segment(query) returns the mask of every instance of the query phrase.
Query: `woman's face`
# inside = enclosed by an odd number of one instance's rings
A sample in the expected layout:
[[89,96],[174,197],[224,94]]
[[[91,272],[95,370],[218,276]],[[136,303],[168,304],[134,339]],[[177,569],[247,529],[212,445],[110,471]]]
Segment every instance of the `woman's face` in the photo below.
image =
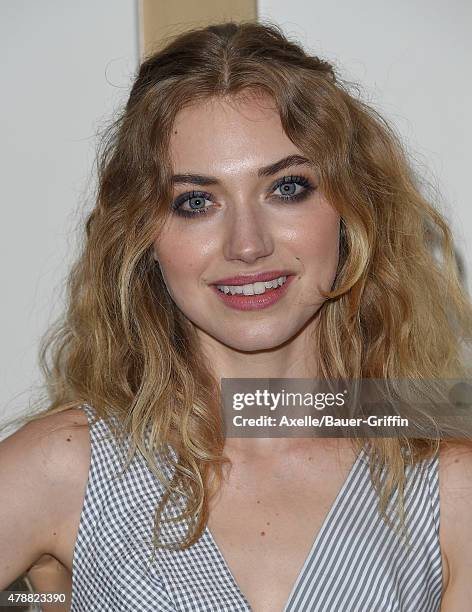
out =
[[[173,210],[153,248],[170,295],[184,315],[196,326],[198,333],[238,350],[253,351],[275,348],[295,336],[314,316],[323,302],[319,289],[329,290],[334,280],[338,261],[339,241],[339,214],[325,199],[318,188],[318,177],[283,131],[279,116],[271,100],[246,97],[238,99],[213,98],[184,109],[177,115],[170,144],[174,178]],[[270,277],[287,277],[287,281],[278,288],[266,287],[261,280],[254,284],[245,279],[221,280],[268,271]],[[225,286],[221,293],[214,283]]]

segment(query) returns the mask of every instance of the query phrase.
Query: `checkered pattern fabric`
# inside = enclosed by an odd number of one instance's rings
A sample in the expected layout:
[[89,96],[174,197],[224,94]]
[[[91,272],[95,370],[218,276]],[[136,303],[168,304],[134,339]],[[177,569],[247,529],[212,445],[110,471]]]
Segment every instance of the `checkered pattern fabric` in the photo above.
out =
[[[119,452],[107,424],[101,419],[92,424],[94,409],[88,405],[82,405],[88,418],[91,442],[91,463],[73,559],[71,612],[149,612],[153,611],[250,612],[251,607],[241,591],[208,528],[196,544],[185,550],[158,550],[155,559],[150,561],[154,510],[164,490],[138,452],[128,469],[118,476],[124,455]],[[283,612],[439,612],[442,591],[442,570],[439,540],[439,505],[438,456],[407,470],[407,483],[405,491],[405,516],[409,537],[409,546],[382,520],[378,511],[376,494],[370,479],[367,455],[363,449],[354,463],[315,540],[290,594]],[[163,537],[175,540],[182,536],[184,525],[165,524]],[[396,492],[389,502],[395,502]]]

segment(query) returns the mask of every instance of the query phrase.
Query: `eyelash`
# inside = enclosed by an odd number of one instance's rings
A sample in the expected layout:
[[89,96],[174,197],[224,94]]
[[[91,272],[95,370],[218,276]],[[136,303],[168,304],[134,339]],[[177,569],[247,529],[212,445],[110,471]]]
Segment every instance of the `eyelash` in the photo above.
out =
[[[285,184],[293,184],[298,185],[304,188],[302,191],[294,195],[283,195],[274,196],[279,199],[285,201],[299,202],[308,197],[316,188],[305,176],[287,176],[277,180],[271,187],[270,192],[271,193]],[[187,218],[194,217],[203,214],[207,214],[209,207],[192,211],[181,209],[182,205],[190,199],[198,197],[203,199],[212,201],[212,196],[210,193],[201,191],[192,191],[179,195],[172,205],[172,209],[175,214]]]

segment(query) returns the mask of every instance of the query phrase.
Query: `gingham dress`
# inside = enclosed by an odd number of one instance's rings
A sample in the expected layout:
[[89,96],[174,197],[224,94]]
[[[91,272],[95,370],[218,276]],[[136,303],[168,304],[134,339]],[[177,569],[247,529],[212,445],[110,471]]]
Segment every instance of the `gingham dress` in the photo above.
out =
[[[208,529],[192,548],[179,551],[158,549],[156,558],[150,563],[150,547],[155,506],[162,492],[162,486],[149,469],[141,455],[137,453],[128,470],[118,478],[114,478],[120,461],[108,427],[102,419],[91,425],[92,407],[83,405],[89,421],[91,441],[91,460],[87,485],[74,552],[72,572],[72,612],[148,612],[152,611],[249,612],[251,607],[238,586],[222,554]],[[393,530],[388,528],[378,512],[376,495],[370,480],[367,454],[363,449],[357,457],[315,540],[287,601],[284,612],[439,612],[442,589],[442,569],[439,539],[439,511],[438,456],[421,464],[413,468],[407,468],[407,484],[405,492],[405,508],[410,544],[409,549]],[[180,524],[169,524],[169,537],[180,537],[184,532]]]

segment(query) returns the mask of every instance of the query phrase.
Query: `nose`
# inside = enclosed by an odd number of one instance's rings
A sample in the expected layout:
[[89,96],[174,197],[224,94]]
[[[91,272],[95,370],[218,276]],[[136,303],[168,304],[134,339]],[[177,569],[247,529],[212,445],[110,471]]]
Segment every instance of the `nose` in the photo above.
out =
[[227,260],[239,260],[248,263],[254,263],[257,259],[271,255],[274,249],[274,237],[268,220],[264,217],[263,212],[250,205],[238,207],[227,226],[224,243],[224,255]]

